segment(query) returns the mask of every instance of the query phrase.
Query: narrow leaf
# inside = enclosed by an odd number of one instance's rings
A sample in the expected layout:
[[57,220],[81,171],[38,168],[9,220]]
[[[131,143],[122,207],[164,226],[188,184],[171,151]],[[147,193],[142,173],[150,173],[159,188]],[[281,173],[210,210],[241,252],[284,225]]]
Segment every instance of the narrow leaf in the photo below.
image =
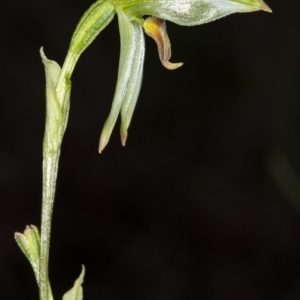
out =
[[33,269],[37,281],[39,284],[39,271],[40,249],[40,238],[38,228],[33,225],[29,226],[26,226],[25,232],[21,233],[16,232],[15,235],[15,239],[18,245],[29,261]]

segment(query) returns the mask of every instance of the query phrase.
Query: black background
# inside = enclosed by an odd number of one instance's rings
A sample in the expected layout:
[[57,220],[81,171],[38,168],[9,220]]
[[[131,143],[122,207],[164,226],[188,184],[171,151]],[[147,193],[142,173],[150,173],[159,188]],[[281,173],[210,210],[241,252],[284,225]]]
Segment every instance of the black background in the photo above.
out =
[[[119,51],[119,37],[116,17],[81,58],[73,76],[70,117],[62,149],[53,224],[50,266],[50,273],[55,299],[60,299],[79,274],[81,264],[85,264],[87,271],[84,286],[85,299],[121,300],[130,299],[156,300],[212,299],[221,300],[300,299],[300,195],[299,191],[300,137],[299,29],[299,1],[268,0],[273,13],[236,14],[203,26],[183,27],[167,23],[173,51],[172,61],[186,63],[177,71],[167,71],[159,62],[155,43],[147,37],[143,85],[131,126],[126,148],[121,146],[117,127],[109,144],[100,156],[97,151],[100,132],[109,111],[116,81]],[[44,72],[38,49],[43,46],[48,57],[62,65],[75,24],[93,1],[17,0],[1,2],[0,15],[0,79],[0,297],[4,299],[38,299],[38,291],[30,266],[14,242],[13,233],[24,229],[26,224],[39,224],[42,179],[41,175],[42,147],[45,113]]]

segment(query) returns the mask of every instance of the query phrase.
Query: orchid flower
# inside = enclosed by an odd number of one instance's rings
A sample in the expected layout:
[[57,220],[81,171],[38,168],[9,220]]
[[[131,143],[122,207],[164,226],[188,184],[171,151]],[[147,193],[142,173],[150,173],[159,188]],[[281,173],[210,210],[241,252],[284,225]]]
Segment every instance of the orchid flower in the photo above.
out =
[[[128,128],[130,124],[141,86],[143,71],[143,67],[145,52],[144,32],[155,40],[158,47],[159,57],[163,65],[168,69],[172,70],[182,66],[182,63],[172,63],[169,61],[171,56],[171,45],[166,30],[166,20],[173,22],[179,25],[188,26],[198,25],[209,22],[230,14],[238,12],[250,12],[260,10],[271,12],[271,10],[263,0],[114,0],[110,2],[114,9],[118,17],[121,43],[121,48],[118,77],[115,93],[110,113],[105,123],[101,134],[99,148],[100,153],[108,143],[110,136],[119,114],[121,117],[121,141],[124,146],[128,133]],[[101,5],[105,1],[97,1],[96,6]],[[149,15],[152,16],[144,20],[143,15]]]
[[[158,47],[160,60],[166,68],[172,70],[182,66],[182,63],[173,63],[169,62],[171,55],[171,45],[166,30],[166,21],[170,21],[179,25],[188,26],[198,25],[213,21],[230,14],[240,12],[251,12],[261,10],[271,13],[271,10],[263,0],[98,0],[88,9],[79,22],[73,36],[65,63],[60,74],[60,80],[57,80],[56,92],[59,97],[65,98],[70,90],[70,78],[76,63],[81,54],[92,42],[96,37],[111,21],[116,13],[118,18],[121,44],[118,77],[114,96],[110,113],[105,123],[100,137],[99,152],[103,150],[109,141],[113,128],[119,115],[121,116],[121,141],[124,146],[128,133],[128,128],[130,124],[140,90],[142,81],[145,50],[144,32],[155,40]],[[150,16],[144,20],[144,16]]]
[[[261,10],[271,12],[270,8],[261,0],[98,0],[88,9],[79,22],[74,32],[66,58],[62,68],[54,61],[48,59],[41,48],[41,56],[45,67],[46,79],[46,122],[43,149],[43,193],[41,227],[40,236],[36,227],[32,226],[27,228],[23,234],[18,233],[14,234],[18,244],[32,265],[39,287],[41,300],[53,300],[48,273],[51,226],[54,198],[56,189],[57,173],[62,141],[67,124],[70,103],[71,83],[71,77],[79,57],[98,35],[112,20],[115,14],[118,18],[121,43],[121,48],[117,83],[110,113],[105,123],[100,137],[99,152],[103,150],[107,144],[119,114],[121,118],[121,142],[125,145],[129,127],[141,87],[145,50],[144,32],[149,36],[154,39],[158,46],[159,58],[165,68],[172,70],[179,68],[183,63],[170,63],[171,53],[171,45],[166,30],[166,21],[170,21],[182,26],[193,26],[209,22],[233,13],[242,12],[249,12]],[[82,283],[85,270],[83,266],[81,276],[76,280],[73,288],[64,295],[63,300],[82,300]]]

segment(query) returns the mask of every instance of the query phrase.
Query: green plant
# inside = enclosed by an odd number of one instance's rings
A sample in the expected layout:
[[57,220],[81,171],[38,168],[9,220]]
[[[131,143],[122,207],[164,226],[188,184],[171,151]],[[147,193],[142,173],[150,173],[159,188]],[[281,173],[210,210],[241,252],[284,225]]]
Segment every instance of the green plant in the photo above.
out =
[[[103,150],[107,144],[119,114],[121,118],[121,143],[125,145],[131,120],[141,86],[145,51],[144,32],[155,40],[158,46],[160,60],[165,67],[172,70],[182,66],[182,63],[171,63],[171,45],[165,27],[165,22],[170,21],[180,25],[189,26],[198,25],[212,21],[232,13],[262,10],[271,12],[270,8],[261,0],[98,0],[88,9],[79,22],[74,32],[66,58],[62,68],[54,61],[48,60],[41,48],[41,56],[45,67],[46,79],[46,124],[43,147],[43,187],[41,236],[36,226],[27,226],[24,233],[15,233],[16,241],[32,265],[39,288],[41,300],[53,300],[48,274],[49,253],[52,215],[61,145],[67,124],[70,104],[71,77],[77,62],[83,52],[110,22],[116,13],[118,18],[121,43],[121,49],[117,84],[111,110],[102,130],[99,146],[99,153]],[[84,266],[82,273],[72,289],[64,295],[64,300],[82,299],[82,284],[84,273]],[[144,19],[145,14],[152,16]]]

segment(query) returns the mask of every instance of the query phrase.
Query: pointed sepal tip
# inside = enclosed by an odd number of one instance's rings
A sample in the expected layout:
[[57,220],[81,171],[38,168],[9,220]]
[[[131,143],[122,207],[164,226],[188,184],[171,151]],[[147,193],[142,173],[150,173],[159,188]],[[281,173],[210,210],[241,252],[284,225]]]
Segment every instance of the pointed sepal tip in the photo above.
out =
[[122,146],[124,146],[125,147],[128,135],[127,129],[125,132],[121,132],[120,137],[121,135],[121,142]]
[[108,139],[104,139],[101,135],[98,149],[99,154],[101,154],[104,149],[108,143]]
[[261,10],[265,11],[266,12],[272,13],[272,9],[263,1],[261,1]]

